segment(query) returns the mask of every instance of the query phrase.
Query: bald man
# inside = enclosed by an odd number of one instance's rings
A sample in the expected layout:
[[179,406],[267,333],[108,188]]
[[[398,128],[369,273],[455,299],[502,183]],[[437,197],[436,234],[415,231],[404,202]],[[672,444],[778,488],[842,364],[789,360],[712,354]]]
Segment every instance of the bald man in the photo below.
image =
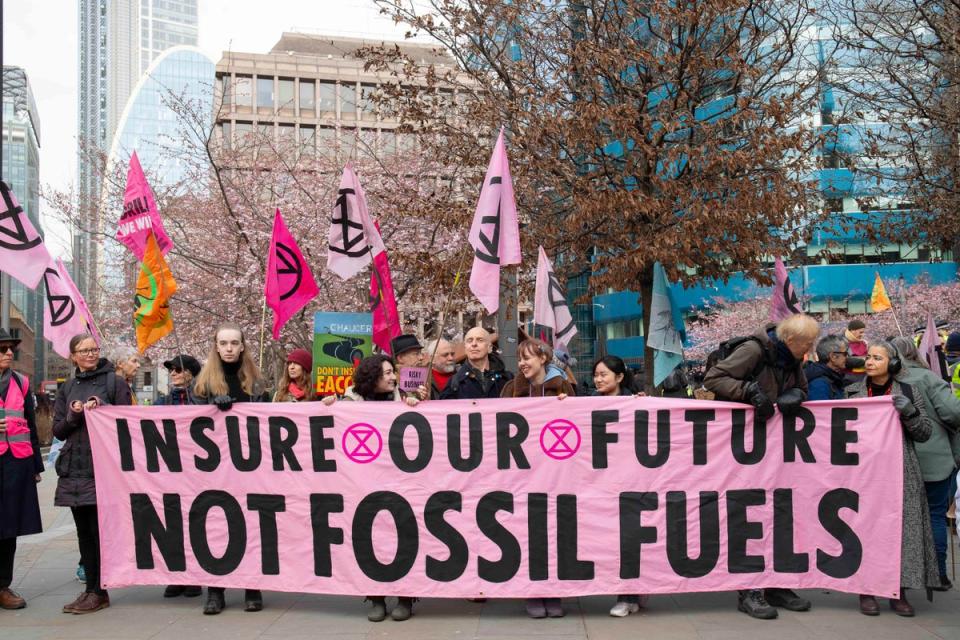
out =
[[493,352],[490,334],[482,327],[474,327],[467,332],[464,343],[467,360],[460,366],[441,394],[440,399],[466,399],[499,398],[503,388],[514,376],[505,369],[503,361]]

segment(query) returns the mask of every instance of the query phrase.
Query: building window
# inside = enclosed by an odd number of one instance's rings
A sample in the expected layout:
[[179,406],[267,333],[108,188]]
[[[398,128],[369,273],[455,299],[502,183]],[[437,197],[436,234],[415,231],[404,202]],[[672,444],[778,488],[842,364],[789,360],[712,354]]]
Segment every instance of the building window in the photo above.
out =
[[272,113],[274,108],[274,81],[272,77],[257,77],[257,102],[258,112],[265,113]]
[[235,103],[237,106],[252,107],[252,78],[248,76],[237,76],[234,88]]
[[231,77],[226,75],[221,77],[221,89],[222,103],[224,107],[229,108],[232,99],[231,92]]
[[606,323],[604,327],[605,336],[607,340],[618,339],[643,336],[642,325],[642,318]]
[[315,92],[315,83],[312,81],[307,81],[301,80],[299,84],[299,91],[300,113],[303,115],[314,116],[316,105]]
[[221,124],[221,137],[223,148],[228,150],[231,149],[232,145],[231,135],[232,131],[231,123],[228,121]]
[[316,127],[301,125],[299,129],[299,136],[301,155],[310,157],[314,157],[316,152]]
[[280,78],[278,82],[278,103],[279,109],[292,113],[294,108],[294,79]]
[[[378,88],[376,85],[370,84],[363,84],[361,87],[361,93],[360,108],[363,113],[365,118],[373,120],[377,112],[377,106],[373,96],[377,92]],[[367,118],[368,115],[372,117]]]
[[341,128],[340,142],[341,152],[341,161],[347,161],[354,158],[357,145],[356,130],[353,128]]
[[355,114],[357,102],[356,89],[355,84],[351,83],[340,83],[341,114]]
[[319,82],[319,112],[332,115],[336,113],[336,84],[332,82]]
[[294,125],[290,124],[280,124],[278,128],[279,134],[279,148],[283,153],[293,149],[296,142]]
[[152,386],[153,382],[152,375],[152,371],[147,370],[143,372],[143,384],[145,387]]
[[336,130],[332,127],[319,127],[317,135],[317,147],[320,154],[324,157],[335,160],[337,155],[336,136]]

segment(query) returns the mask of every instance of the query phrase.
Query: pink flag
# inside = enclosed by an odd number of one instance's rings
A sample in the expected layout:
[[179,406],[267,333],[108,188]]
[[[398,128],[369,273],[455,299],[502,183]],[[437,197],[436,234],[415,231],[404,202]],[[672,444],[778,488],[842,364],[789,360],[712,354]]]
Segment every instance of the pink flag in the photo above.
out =
[[[373,317],[373,341],[385,354],[391,354],[391,340],[402,333],[399,318],[392,281],[387,252],[383,251],[374,257],[370,285],[370,304]],[[379,234],[379,225],[375,222],[375,226]]]
[[31,289],[35,289],[44,275],[45,270],[50,263],[51,257],[41,237],[18,202],[14,194],[5,183],[0,182],[0,192],[2,192],[2,205],[3,211],[0,215],[0,271],[7,273]]
[[946,378],[946,372],[942,371],[940,355],[936,349],[941,343],[940,337],[932,314],[928,314],[926,328],[924,332],[918,348],[919,355],[927,361],[931,370],[941,378]]
[[344,280],[353,277],[385,249],[380,233],[374,225],[368,210],[365,195],[358,179],[352,168],[352,164],[348,162],[344,169],[336,203],[332,213],[331,222],[328,234],[328,246],[327,267]]
[[470,288],[489,313],[494,313],[499,307],[500,265],[521,264],[521,253],[517,211],[505,147],[503,127],[502,127],[490,160],[469,234],[469,241],[476,252],[470,278]]
[[128,171],[127,184],[124,196],[124,210],[119,222],[116,239],[125,244],[142,262],[148,235],[152,230],[162,255],[166,255],[173,246],[163,227],[153,195],[142,169],[135,151],[131,154]]
[[771,302],[770,317],[771,322],[778,322],[793,314],[802,313],[799,300],[791,283],[786,269],[781,259],[778,256],[775,260],[775,283]]
[[299,311],[318,294],[318,288],[307,263],[294,239],[286,228],[279,209],[276,210],[266,272],[265,295],[267,304],[274,312],[274,321],[272,331],[273,338],[278,340],[282,328],[290,318]]
[[58,257],[55,261],[51,260],[43,276],[45,288],[44,323],[44,337],[51,342],[55,352],[65,358],[70,356],[69,342],[75,335],[89,332],[99,346],[102,342],[91,313],[83,297],[76,287],[62,261]]
[[541,245],[538,249],[538,263],[536,280],[534,314],[534,323],[553,328],[553,346],[568,345],[578,331],[568,307],[565,294],[554,273],[552,265]]

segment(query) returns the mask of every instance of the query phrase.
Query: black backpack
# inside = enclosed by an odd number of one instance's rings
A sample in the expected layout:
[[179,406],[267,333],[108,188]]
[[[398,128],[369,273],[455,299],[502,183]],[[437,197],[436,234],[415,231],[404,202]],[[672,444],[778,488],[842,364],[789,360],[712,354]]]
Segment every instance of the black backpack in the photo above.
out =
[[754,341],[760,346],[764,356],[751,373],[750,379],[755,380],[764,367],[768,364],[767,359],[766,351],[761,340],[755,336],[740,336],[732,338],[720,343],[717,348],[708,355],[705,366],[704,375],[708,373],[713,366],[730,356],[738,347],[750,341]]

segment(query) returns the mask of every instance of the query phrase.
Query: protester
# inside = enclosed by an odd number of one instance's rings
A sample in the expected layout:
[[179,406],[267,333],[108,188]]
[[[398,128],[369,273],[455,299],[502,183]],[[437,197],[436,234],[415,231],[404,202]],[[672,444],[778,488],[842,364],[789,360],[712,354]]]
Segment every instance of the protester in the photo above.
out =
[[[592,371],[595,389],[592,395],[599,396],[632,396],[632,375],[621,358],[614,355],[608,355],[595,361]],[[641,607],[641,602],[646,600],[646,595],[631,594],[619,595],[617,601],[610,611],[610,615],[614,617],[624,617],[639,611]]]
[[947,512],[951,496],[950,488],[956,468],[956,461],[952,445],[960,426],[960,401],[951,392],[949,385],[929,368],[910,339],[898,336],[890,342],[900,355],[903,369],[897,376],[898,383],[909,385],[918,395],[913,401],[922,405],[931,427],[931,435],[928,440],[914,444],[924,483],[937,557],[940,579],[940,590],[946,591],[953,586],[947,575],[946,563],[948,539]]
[[36,421],[36,410],[28,379],[12,369],[14,357],[21,340],[10,335],[6,329],[0,328],[0,419],[0,608],[10,610],[26,608],[26,600],[11,589],[18,536],[41,533],[42,527],[37,486],[44,468]]
[[432,380],[430,398],[438,399],[451,380],[457,369],[456,360],[456,347],[449,341],[441,338],[430,342],[427,346],[427,356],[432,358],[431,367],[431,376]]
[[465,336],[464,343],[467,359],[458,369],[441,394],[441,399],[466,399],[499,398],[504,387],[513,377],[512,373],[506,371],[503,361],[499,356],[493,353],[489,334],[485,328],[477,326],[469,330]]
[[[223,411],[230,410],[234,402],[264,402],[268,401],[260,371],[246,348],[245,338],[239,325],[227,322],[219,325],[214,335],[214,340],[205,364],[196,378],[193,395],[193,404],[213,404]],[[225,589],[221,587],[208,587],[203,613],[207,615],[218,615],[225,607]],[[261,590],[245,589],[244,610],[250,612],[260,611],[263,607]]]
[[131,390],[125,381],[117,374],[115,365],[105,358],[100,358],[100,349],[91,335],[82,334],[73,337],[68,344],[75,368],[74,377],[59,387],[55,403],[53,433],[65,442],[56,461],[56,471],[59,478],[54,500],[54,505],[71,508],[77,531],[78,543],[86,577],[86,589],[72,602],[63,607],[63,613],[83,614],[91,613],[110,606],[109,595],[100,585],[100,549],[96,492],[92,455],[84,411],[103,405],[131,405]]
[[[410,406],[416,406],[419,400],[413,395],[403,397],[398,387],[398,377],[392,361],[387,355],[378,354],[363,358],[353,373],[353,384],[345,390],[342,400],[351,401],[403,401]],[[387,617],[386,596],[369,596],[364,600],[372,603],[367,615],[369,622],[381,622]],[[399,596],[397,604],[390,612],[391,618],[396,621],[405,621],[413,615],[414,597]],[[326,405],[331,405],[338,400],[336,396],[327,396],[321,401]]]
[[415,335],[411,334],[402,334],[391,340],[391,349],[398,368],[407,367],[416,367],[424,365],[424,360],[423,347]]
[[960,398],[960,332],[953,332],[949,334],[944,346],[945,357],[947,362],[951,388],[955,396]]
[[868,349],[868,345],[865,339],[866,325],[862,320],[854,319],[848,323],[844,336],[848,343],[848,366],[846,370],[846,375],[853,376],[857,379],[862,378],[865,372],[861,359],[865,358]]
[[311,378],[312,368],[312,356],[306,349],[294,349],[287,356],[284,371],[273,398],[273,402],[294,402],[311,401],[317,399],[313,387]]
[[[168,394],[157,397],[156,406],[179,406],[193,404],[193,388],[194,380],[201,370],[201,365],[196,359],[187,354],[180,354],[162,363],[168,374],[170,380]],[[170,598],[182,596],[190,598],[202,596],[202,587],[195,585],[168,585],[162,595],[166,598]]]
[[[518,365],[521,375],[509,381],[502,390],[501,397],[506,398],[529,397],[556,397],[565,398],[576,393],[561,369],[552,363],[553,351],[549,345],[537,339],[527,339],[520,343],[517,349]],[[563,617],[565,613],[560,598],[529,598],[526,602],[526,612],[529,617],[537,619],[548,617]]]
[[136,349],[127,345],[120,345],[111,350],[108,358],[116,365],[116,372],[127,384],[131,391],[131,404],[138,404],[135,392],[135,384],[137,374],[141,365],[140,356]]
[[849,346],[847,340],[842,336],[832,334],[821,339],[816,348],[817,361],[808,361],[804,367],[804,372],[808,385],[808,400],[832,400],[845,398],[845,379],[844,375],[847,365],[848,350]]
[[[812,347],[819,332],[819,326],[816,320],[804,314],[794,314],[781,321],[778,325],[765,328],[739,343],[730,354],[713,364],[705,376],[704,387],[715,394],[717,400],[745,402],[754,406],[758,418],[766,420],[774,416],[774,402],[784,414],[793,414],[807,397],[807,382],[802,370],[803,358]],[[775,606],[794,611],[805,611],[811,608],[811,602],[789,589],[769,588],[764,590],[739,590],[738,609],[752,617],[760,619],[773,619],[779,616]]]
[[662,382],[659,389],[662,397],[683,399],[691,397],[690,384],[686,374],[681,366],[677,366],[672,370]]
[[195,378],[201,370],[201,365],[196,359],[187,354],[180,354],[169,360],[163,362],[163,366],[168,372],[170,382],[168,394],[159,397],[155,405],[185,405],[192,404],[193,383]]
[[[890,600],[890,606],[897,615],[910,617],[916,614],[906,597],[907,588],[932,589],[941,586],[936,552],[921,470],[914,443],[929,441],[933,427],[926,414],[919,392],[897,379],[902,367],[902,362],[896,349],[890,343],[882,342],[869,347],[865,362],[866,378],[848,388],[848,397],[857,398],[891,395],[902,426],[903,457],[902,536],[900,566],[900,598]],[[879,606],[874,596],[863,594],[860,598],[860,610],[864,615],[875,616],[879,614]]]

